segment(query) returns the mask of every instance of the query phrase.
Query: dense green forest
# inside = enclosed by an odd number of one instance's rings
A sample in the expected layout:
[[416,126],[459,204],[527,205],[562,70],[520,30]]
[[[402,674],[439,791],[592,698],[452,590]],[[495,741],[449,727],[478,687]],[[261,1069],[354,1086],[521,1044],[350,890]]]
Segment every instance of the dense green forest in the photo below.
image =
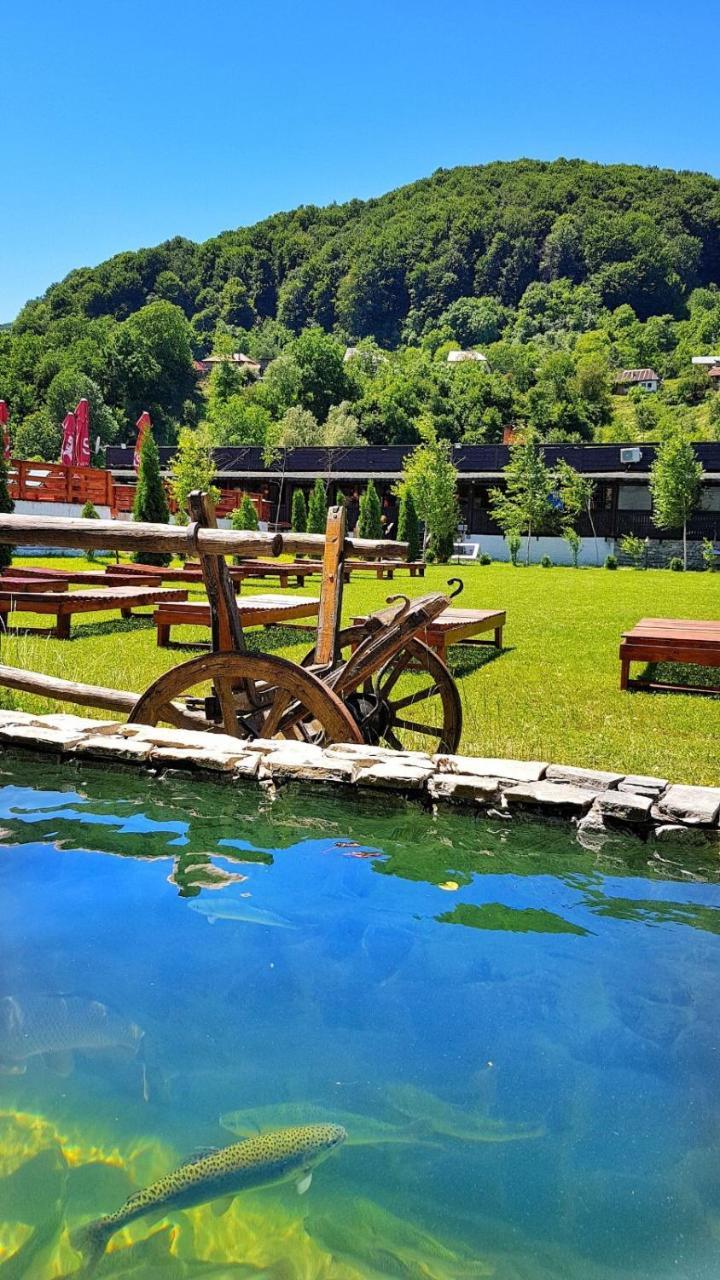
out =
[[[374,200],[299,209],[197,244],[178,238],[151,249],[121,254],[94,268],[80,268],[25,306],[10,329],[0,330],[0,395],[10,406],[16,454],[57,457],[62,417],[82,394],[90,398],[93,432],[102,443],[134,439],[131,423],[148,408],[160,441],[173,441],[180,427],[204,425],[216,443],[413,442],[424,420],[452,441],[496,441],[508,423],[531,423],[546,440],[657,438],[670,424],[684,419],[691,434],[714,437],[720,430],[720,396],[712,396],[706,374],[690,366],[690,355],[712,352],[720,343],[720,182],[704,174],[564,161],[521,161],[445,170]],[[614,369],[650,365],[665,379],[661,395],[611,395]],[[192,360],[239,349],[263,362],[264,376],[256,382],[229,364],[201,380]],[[489,363],[447,364],[447,352],[455,346],[483,351]],[[347,345],[358,348],[354,359],[342,361]]]

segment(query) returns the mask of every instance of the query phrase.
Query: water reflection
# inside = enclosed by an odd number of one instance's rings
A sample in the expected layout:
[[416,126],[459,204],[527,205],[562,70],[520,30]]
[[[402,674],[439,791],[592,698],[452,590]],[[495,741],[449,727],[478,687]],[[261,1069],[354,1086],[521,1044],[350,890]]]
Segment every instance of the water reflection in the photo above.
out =
[[190,1153],[298,1125],[343,1124],[349,1136],[301,1197],[289,1181],[243,1192],[220,1217],[210,1201],[151,1226],[144,1218],[113,1237],[94,1274],[148,1276],[401,1277],[662,1277],[713,1278],[720,1207],[716,1001],[720,899],[716,868],[696,852],[692,870],[638,843],[589,854],[558,829],[431,816],[419,810],[282,793],[274,803],[250,789],[57,768],[43,762],[40,788],[27,787],[27,764],[0,778],[0,919],[0,1279],[78,1274],[81,1264],[70,1235],[180,1165]]

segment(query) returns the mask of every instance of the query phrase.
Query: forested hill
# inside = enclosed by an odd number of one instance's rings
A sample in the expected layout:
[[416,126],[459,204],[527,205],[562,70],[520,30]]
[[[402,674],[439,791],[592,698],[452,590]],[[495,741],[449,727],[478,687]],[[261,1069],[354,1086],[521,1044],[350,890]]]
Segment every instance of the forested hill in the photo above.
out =
[[516,307],[530,283],[564,278],[590,287],[608,309],[627,303],[641,320],[652,314],[678,314],[693,287],[720,281],[720,182],[704,174],[560,160],[550,163],[525,160],[442,171],[376,199],[320,208],[308,205],[196,245],[179,237],[152,249],[120,254],[97,267],[78,269],[22,313],[20,324],[77,312],[92,317],[109,314],[120,320],[155,297],[175,302],[193,319],[198,336],[210,333],[218,319],[246,328],[266,316],[276,318],[295,332],[315,323],[329,331],[338,326],[354,339],[369,336],[388,346],[419,336],[456,298],[489,295],[508,307]]
[[[653,438],[683,412],[694,435],[720,432],[720,395],[711,401],[707,376],[692,369],[689,356],[716,350],[720,335],[720,181],[703,174],[560,160],[553,162],[521,161],[445,170],[373,200],[321,207],[305,206],[198,244],[180,238],[77,270],[24,307],[10,331],[0,330],[0,397],[9,403],[14,446],[26,456],[57,457],[62,417],[82,394],[90,400],[94,434],[101,442],[128,439],[140,410],[150,410],[159,440],[172,442],[180,426],[206,422],[217,444],[326,443],[330,440],[408,443],[417,439],[420,418],[430,419],[440,436],[475,443],[498,440],[507,422],[528,423],[547,439]],[[210,352],[243,351],[263,364],[264,378],[250,386],[229,366],[204,382],[191,362]],[[660,397],[612,396],[614,370],[652,366],[665,382]],[[479,347],[490,363],[447,365],[451,346]],[[343,364],[344,347],[360,343],[359,358]]]

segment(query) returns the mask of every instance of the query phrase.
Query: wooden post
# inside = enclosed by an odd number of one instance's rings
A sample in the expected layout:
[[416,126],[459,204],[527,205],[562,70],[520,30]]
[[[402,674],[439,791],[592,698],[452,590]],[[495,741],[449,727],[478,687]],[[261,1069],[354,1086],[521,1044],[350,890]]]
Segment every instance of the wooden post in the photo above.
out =
[[[213,649],[224,652],[245,650],[244,636],[236,601],[235,591],[226,562],[222,556],[204,554],[198,547],[199,558],[211,611]],[[201,528],[216,528],[215,511],[207,495],[194,490],[189,497],[190,515],[196,526],[195,533]],[[198,541],[196,536],[192,541]]]
[[342,605],[344,578],[344,558],[346,519],[345,505],[331,507],[328,512],[326,528],[317,637],[314,660],[318,666],[330,666],[337,660],[337,641]]

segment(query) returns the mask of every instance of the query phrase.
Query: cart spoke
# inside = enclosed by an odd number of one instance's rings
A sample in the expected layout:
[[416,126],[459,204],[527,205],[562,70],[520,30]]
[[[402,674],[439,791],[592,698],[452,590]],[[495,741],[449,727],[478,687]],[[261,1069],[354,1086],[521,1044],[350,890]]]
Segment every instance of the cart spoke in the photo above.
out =
[[425,689],[407,695],[394,701],[388,699],[388,707],[394,712],[427,700],[439,693],[437,684],[434,683]]
[[399,727],[420,734],[441,738],[443,733],[443,726],[433,726],[403,719],[399,717],[395,717],[394,722],[395,727]]

